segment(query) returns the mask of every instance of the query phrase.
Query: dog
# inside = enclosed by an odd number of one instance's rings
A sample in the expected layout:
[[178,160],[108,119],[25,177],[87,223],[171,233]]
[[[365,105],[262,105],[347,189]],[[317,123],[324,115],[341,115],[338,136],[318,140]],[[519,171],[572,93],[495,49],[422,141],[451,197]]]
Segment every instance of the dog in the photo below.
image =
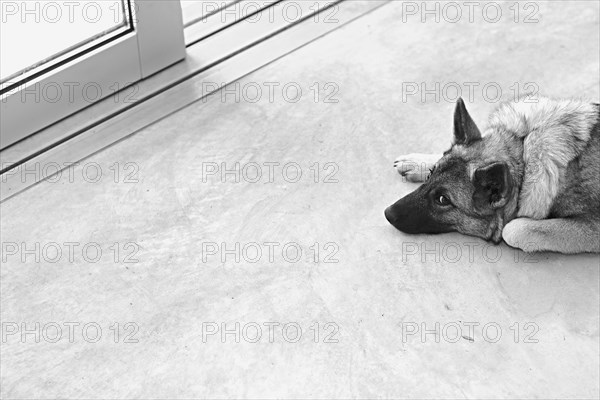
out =
[[483,135],[469,114],[461,97],[457,101],[454,114],[454,134],[452,146],[441,155],[413,154],[398,157],[393,165],[399,173],[414,182],[424,182],[421,186],[386,209],[385,218],[398,230],[411,234],[426,233],[431,234],[455,231],[499,244],[503,239],[509,246],[529,251],[548,251],[564,253],[600,252],[600,104],[571,99],[567,100],[526,97],[512,102],[502,103],[491,115]]

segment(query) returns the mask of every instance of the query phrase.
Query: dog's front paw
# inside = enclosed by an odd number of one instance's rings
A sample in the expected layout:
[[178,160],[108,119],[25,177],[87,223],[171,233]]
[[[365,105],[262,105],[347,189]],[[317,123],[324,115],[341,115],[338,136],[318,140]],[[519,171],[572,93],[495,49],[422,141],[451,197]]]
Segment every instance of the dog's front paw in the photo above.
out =
[[537,247],[533,239],[538,232],[533,228],[533,220],[528,218],[516,218],[505,225],[502,231],[502,237],[507,244],[512,247],[520,249],[527,252],[537,251]]
[[396,168],[399,174],[406,178],[409,182],[424,182],[427,178],[431,170],[440,157],[436,155],[415,153],[404,155],[402,155],[396,158],[394,162],[394,168]]

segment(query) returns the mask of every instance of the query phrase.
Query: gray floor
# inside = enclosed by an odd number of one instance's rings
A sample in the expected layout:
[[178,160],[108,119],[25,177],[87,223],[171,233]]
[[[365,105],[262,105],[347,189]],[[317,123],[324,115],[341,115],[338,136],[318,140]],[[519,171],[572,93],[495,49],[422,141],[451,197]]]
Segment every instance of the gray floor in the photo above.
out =
[[[248,90],[237,103],[233,95],[214,94],[208,101],[199,101],[85,161],[87,170],[79,167],[55,183],[45,182],[2,204],[1,318],[3,325],[1,382],[2,398],[195,398],[199,397],[374,398],[591,398],[599,396],[599,256],[591,255],[528,254],[456,234],[412,236],[395,231],[382,216],[385,207],[416,187],[400,180],[391,163],[400,153],[444,151],[450,143],[453,91],[437,100],[433,96],[403,95],[402,88],[455,82],[466,90],[469,82],[479,82],[472,99],[465,95],[471,113],[481,125],[494,106],[492,87],[485,99],[481,87],[499,85],[504,98],[536,86],[543,95],[599,97],[598,2],[539,3],[538,23],[515,23],[507,12],[497,24],[488,23],[476,14],[474,23],[421,23],[418,16],[402,21],[402,3],[396,1],[248,76],[239,83]],[[207,173],[215,166],[233,168],[236,162],[248,167],[240,178]],[[299,102],[286,101],[280,88],[295,82],[304,90]],[[295,184],[293,163],[283,177],[283,165],[297,162],[303,175]],[[256,183],[248,182],[255,177],[252,161],[260,165],[264,176]],[[40,245],[41,262],[22,251],[34,247]],[[256,84],[264,89],[259,102],[250,102]],[[232,332],[221,337],[222,327],[234,331],[239,322],[239,344]],[[64,252],[57,262],[53,261],[52,242]],[[222,250],[234,248],[240,245],[240,260]],[[280,83],[269,101],[267,82]],[[73,260],[69,260],[67,242],[76,242]],[[98,183],[85,182],[93,179],[97,167],[104,173]],[[311,89],[316,82],[321,91],[317,102]],[[336,87],[335,103],[323,101]],[[263,254],[254,264],[256,246],[258,242]],[[102,248],[100,260],[94,263],[96,245]],[[301,260],[294,262],[296,248],[302,248]],[[34,333],[23,334],[23,327],[40,334],[38,344]],[[267,242],[276,244],[270,260]],[[268,323],[278,323],[269,338]],[[259,326],[263,335],[253,344]],[[59,325],[62,336],[54,343]],[[266,163],[273,163],[273,178]]]

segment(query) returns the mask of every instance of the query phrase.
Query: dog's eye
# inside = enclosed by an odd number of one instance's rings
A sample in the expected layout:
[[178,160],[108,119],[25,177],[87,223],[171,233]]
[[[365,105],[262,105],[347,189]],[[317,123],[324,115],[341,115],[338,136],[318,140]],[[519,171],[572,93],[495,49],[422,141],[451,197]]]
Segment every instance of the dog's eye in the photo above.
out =
[[445,196],[443,195],[439,195],[436,199],[437,203],[441,205],[449,205],[450,203],[449,199]]

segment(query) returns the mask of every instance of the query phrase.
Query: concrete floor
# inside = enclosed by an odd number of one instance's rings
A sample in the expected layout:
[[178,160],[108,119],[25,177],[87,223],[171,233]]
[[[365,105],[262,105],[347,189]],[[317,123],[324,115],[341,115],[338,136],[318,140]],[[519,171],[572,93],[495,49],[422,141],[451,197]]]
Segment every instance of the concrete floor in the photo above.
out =
[[[418,15],[402,23],[402,3],[395,2],[242,79],[240,89],[249,83],[247,97],[213,95],[208,101],[199,101],[87,160],[89,181],[98,165],[104,174],[97,184],[84,181],[82,166],[56,183],[43,183],[2,204],[1,314],[3,335],[1,350],[1,389],[3,398],[375,398],[593,398],[599,397],[599,255],[528,254],[456,234],[412,236],[395,231],[382,216],[385,207],[416,187],[402,182],[391,163],[400,153],[444,151],[450,142],[452,99],[412,96],[403,99],[402,88],[423,82],[433,83],[499,83],[505,98],[512,96],[511,86],[534,82],[544,95],[599,97],[599,16],[597,2],[538,3],[540,23],[516,23],[508,17],[493,25],[476,16],[474,23],[421,23]],[[280,89],[252,104],[252,85],[298,83],[304,94],[296,104],[284,99]],[[494,105],[477,89],[468,109],[480,124]],[[207,174],[216,165],[231,168],[238,162],[248,167],[240,178]],[[282,166],[297,163],[304,175],[294,184],[293,164],[284,180]],[[264,176],[256,183],[247,182],[255,177],[252,161],[261,165]],[[240,261],[223,251],[223,242],[228,250],[240,245]],[[239,323],[239,344],[232,332],[221,338],[222,325],[233,332]],[[39,242],[40,263],[22,249],[34,249]],[[125,173],[136,172],[137,182],[124,183]],[[318,102],[310,88],[317,82],[322,91]],[[70,261],[66,242],[78,242]],[[322,101],[336,87],[335,104]],[[96,243],[103,250],[99,262],[94,262]],[[277,242],[270,260],[266,242]],[[271,180],[267,162],[277,163]],[[263,254],[256,263],[256,246],[258,242]],[[63,257],[51,263],[58,246]],[[294,262],[297,245],[304,253]],[[263,334],[254,344],[258,325]],[[122,173],[115,179],[115,162]],[[314,162],[321,172],[315,180]]]

